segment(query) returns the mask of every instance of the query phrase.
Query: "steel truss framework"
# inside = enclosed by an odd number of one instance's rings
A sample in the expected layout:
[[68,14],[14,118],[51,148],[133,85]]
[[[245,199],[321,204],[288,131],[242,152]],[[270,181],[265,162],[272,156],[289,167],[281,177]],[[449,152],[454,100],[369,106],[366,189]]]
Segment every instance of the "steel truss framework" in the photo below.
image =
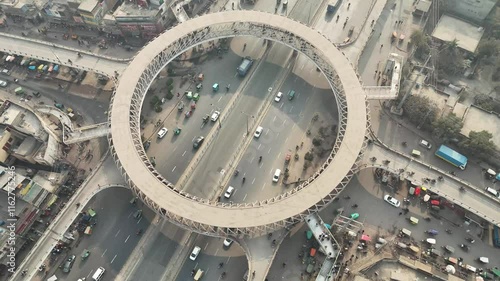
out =
[[[135,88],[128,117],[123,116],[122,118],[128,118],[131,132],[134,139],[134,146],[144,164],[153,175],[168,188],[178,194],[199,204],[208,204],[226,208],[257,208],[267,204],[271,204],[294,195],[301,190],[307,187],[326,170],[339,150],[347,127],[347,120],[349,116],[344,89],[335,70],[327,61],[322,52],[311,43],[298,36],[291,31],[275,26],[266,25],[261,23],[257,24],[249,22],[234,22],[207,26],[185,35],[174,43],[166,47],[145,67]],[[140,128],[140,115],[143,102],[147,91],[155,78],[163,68],[177,56],[194,46],[208,41],[235,36],[251,36],[266,39],[284,44],[308,57],[321,69],[331,86],[336,99],[339,115],[338,135],[330,156],[317,172],[299,186],[283,194],[262,201],[247,203],[231,203],[212,202],[206,199],[197,197],[178,189],[160,174],[156,170],[150,162],[142,144]],[[131,179],[121,164],[113,143],[113,135],[109,135],[109,142],[111,151],[117,165],[133,191],[142,201],[157,212],[177,225],[206,235],[219,236],[249,237],[259,236],[281,228],[288,228],[304,220],[306,216],[319,211],[334,199],[346,186],[359,168],[358,166],[366,147],[366,136],[361,150],[355,162],[349,172],[337,186],[333,187],[328,195],[304,211],[289,218],[265,225],[248,227],[231,228],[209,225],[190,220],[173,213],[156,203],[152,198],[148,198]],[[111,124],[113,103],[115,96],[120,94],[115,92],[112,99],[108,117]],[[368,135],[369,121],[366,125],[364,135]],[[368,110],[366,110],[366,120],[369,120]]]

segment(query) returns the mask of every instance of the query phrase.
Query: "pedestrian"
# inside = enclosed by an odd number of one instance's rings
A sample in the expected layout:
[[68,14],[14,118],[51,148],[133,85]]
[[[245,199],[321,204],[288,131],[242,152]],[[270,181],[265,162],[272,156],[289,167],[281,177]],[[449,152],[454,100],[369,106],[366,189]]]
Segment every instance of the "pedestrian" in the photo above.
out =
[[286,267],[286,263],[284,261],[282,265],[283,267],[284,269]]
[[378,71],[379,70],[375,70],[375,75],[377,75]]
[[380,46],[381,50],[383,48],[383,44],[381,44]]
[[403,213],[404,212],[399,212],[399,215],[400,217]]
[[349,10],[351,3],[348,3],[347,10]]

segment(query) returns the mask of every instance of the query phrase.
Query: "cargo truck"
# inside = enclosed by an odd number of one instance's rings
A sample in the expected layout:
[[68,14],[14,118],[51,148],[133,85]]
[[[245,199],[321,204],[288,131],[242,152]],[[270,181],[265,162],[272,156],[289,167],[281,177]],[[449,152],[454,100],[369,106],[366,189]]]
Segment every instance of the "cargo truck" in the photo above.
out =
[[253,63],[253,60],[249,57],[245,57],[237,69],[238,74],[243,77],[244,76],[247,74]]
[[435,154],[436,156],[453,165],[463,170],[466,168],[467,163],[468,159],[463,155],[444,145],[441,145]]

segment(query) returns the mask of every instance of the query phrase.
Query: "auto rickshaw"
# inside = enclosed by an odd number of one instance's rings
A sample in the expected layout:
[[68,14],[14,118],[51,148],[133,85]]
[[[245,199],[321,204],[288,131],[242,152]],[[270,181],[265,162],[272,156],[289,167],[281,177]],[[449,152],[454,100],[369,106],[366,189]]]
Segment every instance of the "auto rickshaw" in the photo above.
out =
[[359,218],[359,213],[352,213],[350,216],[351,219],[355,220]]
[[215,84],[214,83],[212,87],[213,91],[213,92],[217,92],[219,89],[219,85],[220,84],[216,83]]
[[208,121],[210,117],[208,114],[207,115],[206,114],[204,118],[203,116],[203,124],[206,124]]
[[179,135],[181,132],[183,130],[179,127],[177,127],[174,131],[174,135]]
[[199,90],[201,89],[203,85],[201,84],[203,83],[199,83],[196,85],[196,89]]
[[185,113],[185,117],[188,118],[192,115],[192,110],[190,110]]
[[193,96],[193,93],[190,91],[189,91],[184,94],[186,94],[186,98],[189,100],[191,100]]
[[178,108],[177,106],[178,111],[183,111],[184,107],[184,103],[181,101],[178,106]]
[[201,72],[198,76],[198,81],[203,81],[204,79],[204,74],[202,73]]
[[410,223],[415,225],[418,224],[419,220],[416,218],[412,216],[409,218]]
[[84,249],[81,256],[82,260],[86,260],[90,254],[90,251],[88,249]]

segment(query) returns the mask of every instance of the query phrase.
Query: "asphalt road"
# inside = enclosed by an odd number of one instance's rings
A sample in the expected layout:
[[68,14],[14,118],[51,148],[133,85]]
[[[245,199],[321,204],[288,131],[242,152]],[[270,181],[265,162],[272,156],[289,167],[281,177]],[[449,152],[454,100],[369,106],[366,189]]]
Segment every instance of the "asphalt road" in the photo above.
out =
[[[265,129],[259,139],[253,138],[237,167],[241,175],[231,178],[230,185],[236,188],[235,192],[229,200],[236,202],[264,200],[287,191],[282,183],[283,175],[278,183],[273,183],[272,178],[276,168],[284,171],[287,166],[284,160],[287,153],[294,154],[296,146],[304,142],[308,148],[311,138],[305,135],[313,116],[317,113],[321,114],[322,119],[326,119],[323,125],[338,119],[335,99],[331,90],[322,90],[312,87],[303,80],[293,74],[288,76],[283,87],[279,90],[285,94],[280,102],[272,101],[272,105],[260,125]],[[300,177],[305,178],[303,174],[298,174],[292,165],[299,165],[300,171],[304,161],[296,161],[292,160],[289,166],[292,178]],[[294,99],[290,101],[286,95],[291,88],[297,92]],[[246,181],[242,185],[242,177],[246,177]],[[259,156],[264,158],[259,164]]]
[[[69,254],[74,254],[77,258],[69,274],[65,274],[60,271],[56,273],[58,278],[62,280],[76,280],[83,277],[89,279],[98,267],[104,267],[106,270],[103,280],[114,280],[121,269],[134,249],[140,238],[136,233],[138,229],[146,230],[151,222],[147,221],[152,217],[152,213],[146,209],[143,212],[143,217],[139,220],[133,218],[133,214],[139,206],[129,204],[133,194],[128,190],[121,188],[110,188],[100,192],[90,200],[85,209],[92,208],[96,211],[98,220],[93,232],[90,236],[82,234],[84,236],[77,246],[72,249]],[[84,249],[88,249],[91,253],[87,260],[82,261],[81,255]]]
[[[189,281],[193,279],[192,274],[192,269],[200,269],[204,271],[203,280],[211,281],[222,280],[221,276],[222,272],[226,272],[225,280],[243,280],[243,276],[248,267],[247,266],[247,260],[238,244],[234,243],[227,250],[223,246],[223,239],[209,237],[205,237],[200,235],[194,244],[202,248],[201,252],[195,261],[191,261],[188,257],[184,257],[186,260],[177,278],[178,281]],[[223,268],[218,268],[220,263],[223,263]],[[191,252],[193,246],[189,252],[189,255]]]
[[[237,90],[241,80],[236,74],[236,69],[241,61],[240,57],[230,51],[223,55],[223,59],[213,59],[199,66],[200,72],[204,74],[203,88],[199,91],[200,98],[191,117],[186,118],[185,113],[189,107],[190,102],[185,96],[181,99],[185,105],[183,112],[178,111],[176,107],[165,121],[165,126],[170,130],[163,139],[158,139],[155,134],[151,139],[151,145],[147,152],[148,156],[154,156],[157,164],[156,168],[166,179],[175,184],[178,180],[192,159],[196,151],[193,148],[193,140],[199,136],[206,136],[215,126],[214,122],[210,122],[202,127],[202,118],[207,114],[211,115],[216,110],[220,111],[226,106],[232,95]],[[183,129],[181,134],[176,137],[172,131],[178,126]],[[214,93],[211,86],[217,82],[220,86],[219,91]],[[230,90],[226,91],[226,84],[231,84]],[[193,93],[197,92],[193,85]],[[144,106],[149,110],[149,104]]]
[[[65,106],[70,107],[76,112],[83,116],[85,122],[89,124],[107,122],[107,115],[106,113],[109,106],[109,95],[102,95],[95,99],[75,95],[70,86],[69,88],[59,89],[56,81],[42,80],[35,80],[28,77],[24,79],[21,77],[26,77],[28,72],[27,68],[19,65],[10,65],[6,67],[12,71],[10,76],[1,75],[0,79],[9,82],[9,85],[4,89],[11,92],[16,88],[20,86],[24,88],[27,94],[31,94],[33,92],[40,92],[43,97],[37,98],[33,97],[32,102],[38,102],[42,101],[46,104],[53,105],[55,102],[64,104]],[[20,78],[18,83],[14,83],[14,78]],[[13,95],[12,98],[19,100],[20,98]]]
[[[390,194],[388,189],[376,183],[371,170],[363,170],[358,176],[353,178],[341,195],[339,200],[331,204],[319,214],[326,223],[331,223],[334,216],[334,210],[344,207],[344,215],[348,216],[355,212],[360,214],[359,221],[388,230],[406,228],[412,231],[412,236],[417,242],[430,237],[424,231],[431,229],[437,230],[439,234],[434,237],[437,241],[436,248],[442,251],[445,256],[462,257],[466,263],[479,268],[481,264],[474,260],[481,256],[489,257],[490,261],[489,267],[499,266],[498,250],[477,238],[474,244],[467,243],[471,247],[469,252],[464,252],[458,245],[466,242],[465,237],[475,237],[466,232],[470,229],[473,234],[475,227],[456,227],[446,221],[432,218],[430,222],[421,219],[429,215],[420,213],[416,214],[411,212],[406,215],[398,215],[402,208],[395,208],[383,201],[383,195]],[[290,237],[285,238],[277,254],[268,276],[270,280],[287,280],[296,281],[300,280],[300,273],[305,272],[305,266],[298,257],[299,253],[304,250],[303,245],[307,245],[305,233],[308,226],[304,226]],[[420,218],[419,224],[415,225],[410,224],[408,220],[409,215]],[[446,253],[442,246],[450,245],[456,249],[454,254]],[[418,207],[418,199],[413,199],[411,204]],[[446,234],[445,229],[452,229],[452,235]],[[351,206],[355,203],[359,205],[355,210]],[[394,196],[401,200],[404,194]],[[344,196],[351,196],[349,200],[343,199]],[[282,265],[284,261],[287,265],[284,269]]]

